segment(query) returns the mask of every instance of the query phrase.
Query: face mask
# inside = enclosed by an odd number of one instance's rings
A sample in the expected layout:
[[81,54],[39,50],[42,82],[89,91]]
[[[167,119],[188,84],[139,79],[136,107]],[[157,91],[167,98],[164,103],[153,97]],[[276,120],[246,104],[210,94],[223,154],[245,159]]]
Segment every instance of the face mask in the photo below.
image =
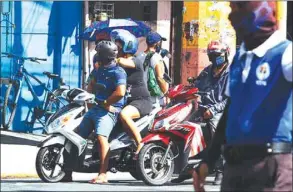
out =
[[220,66],[221,66],[225,63],[226,59],[225,61],[225,56],[220,56],[212,58],[212,64],[217,67]]
[[233,12],[229,15],[229,19],[237,34],[241,36],[247,36],[253,33],[260,31],[265,33],[273,30],[276,24],[276,22],[273,14],[273,10],[268,4],[268,2],[261,2],[263,3],[259,6],[253,11],[241,11]]
[[161,44],[157,44],[155,48],[155,50],[158,54],[160,52],[161,48]]

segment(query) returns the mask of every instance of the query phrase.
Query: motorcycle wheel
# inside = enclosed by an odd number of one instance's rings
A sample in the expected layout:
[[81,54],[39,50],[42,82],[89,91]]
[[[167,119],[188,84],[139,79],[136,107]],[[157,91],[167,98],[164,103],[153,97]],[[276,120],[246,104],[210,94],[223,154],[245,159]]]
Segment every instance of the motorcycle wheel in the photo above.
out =
[[171,150],[169,150],[166,160],[163,166],[162,166],[159,170],[158,165],[164,155],[166,151],[166,148],[160,145],[153,143],[149,143],[151,144],[146,144],[141,150],[138,157],[137,164],[137,171],[142,180],[148,185],[155,186],[159,186],[164,184],[170,180],[174,172],[174,156]]
[[[64,162],[64,158],[63,154],[60,154],[61,156],[57,164],[56,161],[58,155],[63,147],[64,146],[57,145],[53,145],[51,146],[45,147],[40,149],[37,155],[36,162],[36,170],[38,175],[41,179],[42,181],[50,183],[53,183],[61,181],[65,176],[65,173],[63,169]],[[55,175],[57,166],[61,169],[60,170],[57,175]]]

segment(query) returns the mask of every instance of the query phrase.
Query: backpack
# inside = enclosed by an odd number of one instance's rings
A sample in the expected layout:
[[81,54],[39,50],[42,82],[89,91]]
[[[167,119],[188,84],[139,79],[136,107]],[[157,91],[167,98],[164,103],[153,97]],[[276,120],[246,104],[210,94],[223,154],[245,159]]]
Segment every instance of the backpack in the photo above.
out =
[[150,66],[150,61],[152,57],[155,53],[156,52],[149,52],[146,57],[143,65],[145,70],[147,67],[147,83],[148,89],[150,93],[151,96],[162,96],[163,94],[160,87],[159,86],[157,81],[155,69],[154,68]]

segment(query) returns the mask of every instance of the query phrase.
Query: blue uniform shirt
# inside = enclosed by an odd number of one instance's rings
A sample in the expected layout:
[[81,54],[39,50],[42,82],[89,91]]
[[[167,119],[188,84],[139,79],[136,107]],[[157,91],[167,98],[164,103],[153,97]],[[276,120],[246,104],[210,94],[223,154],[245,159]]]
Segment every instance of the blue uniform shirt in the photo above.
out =
[[275,32],[269,39],[257,48],[251,51],[246,52],[243,44],[236,54],[230,68],[230,72],[226,92],[231,101],[229,109],[228,119],[226,131],[226,141],[228,145],[247,144],[262,144],[270,142],[292,142],[292,42],[281,38],[282,36],[279,32]]
[[[94,78],[95,82],[103,84],[106,86],[106,90],[96,92],[96,98],[100,100],[105,100],[116,90],[117,86],[122,85],[126,85],[127,79],[126,71],[115,63],[113,63],[108,66],[101,66],[97,69],[92,70],[92,78]],[[111,106],[113,106],[122,109],[125,104],[125,99],[123,98]]]

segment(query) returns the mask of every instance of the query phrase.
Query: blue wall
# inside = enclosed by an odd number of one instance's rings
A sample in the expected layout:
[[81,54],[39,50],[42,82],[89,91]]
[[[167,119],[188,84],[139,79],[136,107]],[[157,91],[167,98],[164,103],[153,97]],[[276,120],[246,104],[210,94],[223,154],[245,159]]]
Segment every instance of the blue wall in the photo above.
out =
[[[53,72],[61,75],[67,84],[73,87],[79,87],[81,84],[81,57],[82,53],[81,44],[77,37],[82,29],[82,2],[60,2],[36,1],[30,2],[14,1],[12,4],[12,22],[17,26],[10,37],[11,41],[7,45],[5,39],[7,34],[3,33],[3,26],[1,29],[1,50],[14,53],[19,55],[36,57],[47,58],[47,61],[37,64],[29,62],[25,63],[25,68],[31,73],[37,76],[42,81],[46,83],[47,79],[41,72],[46,71]],[[29,128],[24,125],[25,120],[30,118],[30,110],[33,106],[32,97],[25,84],[21,93],[21,97],[12,128],[15,131],[27,132]],[[1,76],[10,77],[13,73],[14,65],[11,60],[1,58]],[[35,125],[34,130],[38,132],[40,125]],[[54,82],[53,87],[57,87],[57,82]],[[7,51],[4,47],[8,47]]]

